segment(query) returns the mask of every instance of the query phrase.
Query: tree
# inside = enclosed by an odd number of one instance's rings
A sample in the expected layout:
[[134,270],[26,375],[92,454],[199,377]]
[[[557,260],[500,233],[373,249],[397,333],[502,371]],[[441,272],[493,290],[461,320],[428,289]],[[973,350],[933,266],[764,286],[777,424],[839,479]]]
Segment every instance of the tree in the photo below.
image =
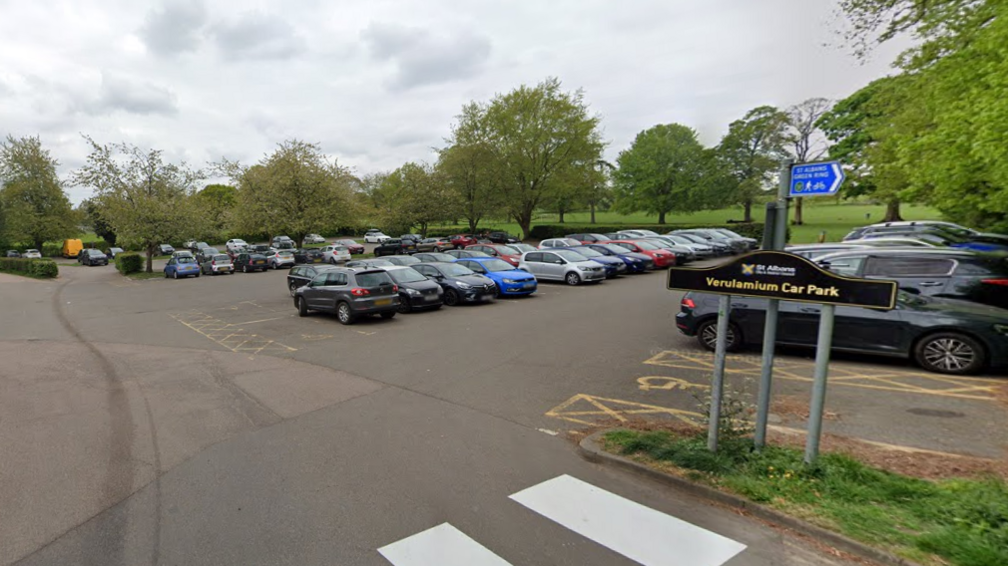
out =
[[9,135],[5,142],[0,143],[0,206],[4,211],[3,234],[12,241],[31,242],[34,248],[41,250],[45,241],[60,240],[74,236],[79,232],[74,212],[57,173],[58,161],[43,147],[38,137],[15,138]]
[[107,221],[103,218],[101,203],[92,197],[81,202],[80,209],[85,218],[85,223],[89,225],[92,231],[111,246],[116,246],[117,240],[117,235]]
[[437,171],[429,165],[409,162],[386,176],[379,190],[379,202],[386,224],[400,231],[407,231],[416,226],[424,237],[431,223],[447,220],[454,212],[455,201],[451,192]]
[[596,174],[592,179],[587,187],[585,194],[585,201],[589,208],[590,214],[590,224],[596,224],[596,210],[608,208],[612,203],[614,195],[612,185],[612,175],[615,170],[615,166],[604,160],[601,159],[596,161]]
[[699,141],[695,130],[680,124],[656,125],[638,134],[630,148],[621,152],[617,160],[617,168],[614,174],[616,201],[615,209],[625,214],[640,211],[658,215],[658,224],[666,224],[666,214],[673,212],[693,212],[702,208],[705,196],[710,165],[710,156]]
[[[822,115],[828,111],[832,105],[830,101],[824,98],[810,98],[787,109],[789,134],[787,136],[791,142],[791,150],[795,159],[796,163],[805,163],[817,160],[826,152],[827,148],[820,136],[816,136],[819,129],[817,124]],[[794,215],[793,224],[798,225],[803,225],[803,199],[799,197],[794,199]]]
[[498,95],[488,104],[469,105],[459,118],[456,136],[484,140],[491,152],[493,168],[500,181],[505,210],[518,223],[527,238],[531,230],[531,222],[536,210],[562,188],[561,177],[576,168],[592,168],[601,155],[603,145],[598,128],[599,118],[589,115],[582,91],[564,92],[558,79],[550,78],[533,87],[522,86],[504,95]]
[[185,163],[166,163],[160,150],[145,150],[127,143],[100,145],[85,135],[91,150],[84,166],[73,174],[74,184],[91,188],[102,218],[124,244],[139,247],[146,252],[146,272],[152,273],[152,258],[159,244],[179,241],[204,229],[199,224],[198,208],[193,197],[197,181],[203,177],[202,172],[190,169]]
[[787,131],[788,115],[772,106],[761,106],[749,111],[743,118],[730,124],[728,133],[722,139],[718,147],[718,153],[721,161],[727,166],[733,177],[735,197],[731,199],[743,205],[744,209],[744,222],[752,222],[751,208],[756,198],[765,192],[771,184],[780,162],[786,155],[786,148],[790,141]]
[[[489,216],[499,213],[502,209],[501,186],[499,179],[494,170],[494,154],[486,139],[477,131],[464,131],[455,126],[452,137],[449,139],[450,145],[440,151],[436,169],[446,185],[452,192],[451,198],[456,202],[459,213],[467,220],[470,232],[475,233],[479,222]],[[468,112],[479,113],[479,105],[469,104],[463,110],[463,116]],[[469,118],[473,125],[479,119],[477,115]]]
[[237,188],[235,226],[244,233],[255,234],[264,233],[268,236],[287,234],[300,243],[307,234],[328,228],[349,225],[355,217],[357,200],[353,196],[354,187],[358,182],[348,170],[326,156],[317,145],[297,140],[288,140],[278,145],[276,150],[253,166],[246,167],[236,163],[224,161],[218,166],[229,175]]
[[232,223],[235,205],[237,204],[238,192],[234,186],[221,184],[210,184],[195,194],[199,203],[201,212],[206,216],[206,224],[211,233],[206,236],[220,239],[224,235],[226,230]]

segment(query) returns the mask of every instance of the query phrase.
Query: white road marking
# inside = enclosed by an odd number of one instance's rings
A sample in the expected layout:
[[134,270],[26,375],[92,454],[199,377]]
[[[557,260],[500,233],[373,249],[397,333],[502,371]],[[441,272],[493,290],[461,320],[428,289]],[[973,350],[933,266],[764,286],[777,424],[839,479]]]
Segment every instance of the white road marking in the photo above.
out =
[[563,475],[511,495],[511,499],[577,533],[645,566],[720,566],[745,549],[745,545],[687,522],[644,506],[569,476]]
[[558,432],[553,430],[542,428],[540,428],[536,429],[540,432],[544,433],[551,436],[556,436],[560,433]]
[[378,553],[395,566],[511,566],[510,564],[448,523],[444,523],[378,549]]

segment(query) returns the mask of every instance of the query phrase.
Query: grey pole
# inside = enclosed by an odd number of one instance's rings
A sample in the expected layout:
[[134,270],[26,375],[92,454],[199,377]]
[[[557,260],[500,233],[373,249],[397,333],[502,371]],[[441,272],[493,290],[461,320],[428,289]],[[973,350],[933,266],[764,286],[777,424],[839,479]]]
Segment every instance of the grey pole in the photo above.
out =
[[834,325],[835,305],[822,305],[818,334],[814,378],[804,460],[806,464],[813,464],[818,455],[821,433],[831,349]]
[[714,370],[712,381],[709,418],[708,447],[711,452],[716,452],[718,448],[718,430],[720,418],[726,360],[726,352],[729,317],[729,310],[731,297],[723,294],[719,299],[718,308],[717,339],[715,351]]

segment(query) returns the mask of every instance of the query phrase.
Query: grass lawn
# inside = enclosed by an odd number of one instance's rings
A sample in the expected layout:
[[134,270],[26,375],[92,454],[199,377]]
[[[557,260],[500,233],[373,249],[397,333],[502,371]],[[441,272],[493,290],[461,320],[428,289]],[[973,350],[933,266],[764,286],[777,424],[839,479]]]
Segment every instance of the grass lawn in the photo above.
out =
[[950,564],[958,566],[1003,566],[1008,564],[1008,485],[999,478],[930,481],[892,473],[868,466],[846,455],[823,453],[813,467],[803,464],[803,451],[796,448],[768,447],[761,453],[751,452],[752,441],[747,438],[725,439],[717,455],[707,451],[705,433],[677,435],[669,431],[642,431],[618,430],[607,433],[602,439],[606,449],[684,471],[687,477],[739,495],[923,564]]

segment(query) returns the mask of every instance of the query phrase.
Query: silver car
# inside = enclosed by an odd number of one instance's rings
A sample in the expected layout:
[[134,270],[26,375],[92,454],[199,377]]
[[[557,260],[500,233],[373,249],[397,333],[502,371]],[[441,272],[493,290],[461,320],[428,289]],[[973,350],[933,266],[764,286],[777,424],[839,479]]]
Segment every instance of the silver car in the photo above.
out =
[[520,258],[518,268],[533,274],[537,279],[563,281],[570,285],[577,285],[584,282],[601,281],[606,278],[606,272],[603,265],[589,259],[573,250],[561,249],[552,249],[524,253]]
[[662,236],[663,239],[671,240],[673,242],[678,245],[690,248],[698,259],[705,259],[716,255],[716,250],[711,246],[692,241],[680,235],[670,233]]
[[294,267],[296,262],[293,252],[294,251],[282,249],[280,250],[271,251],[271,253],[267,255],[267,266],[273,269],[277,269],[283,267],[287,268]]
[[225,274],[230,274],[234,272],[234,267],[230,256],[223,254],[216,254],[211,256],[205,261],[200,264],[200,269],[202,273],[210,275]]

